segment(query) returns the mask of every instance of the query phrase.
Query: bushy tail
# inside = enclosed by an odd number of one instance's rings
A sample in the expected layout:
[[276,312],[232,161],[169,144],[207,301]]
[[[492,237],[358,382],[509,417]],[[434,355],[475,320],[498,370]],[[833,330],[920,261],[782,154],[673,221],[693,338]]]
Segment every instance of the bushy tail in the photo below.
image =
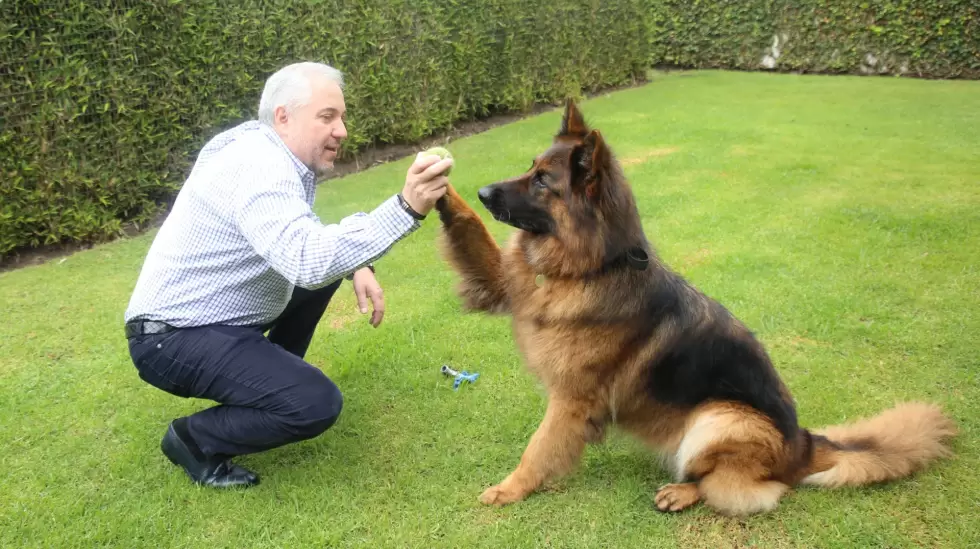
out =
[[903,403],[876,416],[849,424],[829,427],[813,432],[813,455],[801,483],[825,487],[858,486],[901,478],[923,468],[936,459],[952,455],[946,441],[957,433],[954,423],[942,413],[938,406],[921,403]]

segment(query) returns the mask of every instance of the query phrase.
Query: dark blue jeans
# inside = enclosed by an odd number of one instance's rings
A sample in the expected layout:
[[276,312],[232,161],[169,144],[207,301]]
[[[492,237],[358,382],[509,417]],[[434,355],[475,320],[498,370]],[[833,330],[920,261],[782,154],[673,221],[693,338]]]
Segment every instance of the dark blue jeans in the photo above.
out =
[[226,457],[258,452],[318,436],[334,424],[341,412],[343,400],[340,390],[322,371],[303,360],[317,325],[340,281],[326,287],[313,291],[296,288],[287,308],[271,326],[257,327],[209,326],[175,330],[164,334],[136,336],[129,340],[130,354],[140,377],[153,386],[180,397],[193,397],[216,401],[220,404],[186,417],[186,429],[204,455]]

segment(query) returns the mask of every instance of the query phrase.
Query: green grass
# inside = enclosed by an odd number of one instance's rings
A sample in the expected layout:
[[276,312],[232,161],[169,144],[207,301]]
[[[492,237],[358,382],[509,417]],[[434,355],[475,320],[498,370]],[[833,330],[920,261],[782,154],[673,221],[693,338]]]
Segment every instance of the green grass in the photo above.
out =
[[[543,392],[520,364],[507,319],[461,314],[452,290],[456,279],[436,253],[434,218],[377,264],[389,311],[377,331],[358,312],[348,283],[331,305],[307,358],[330,374],[346,394],[340,422],[321,438],[241,459],[264,477],[262,486],[238,493],[195,488],[158,453],[166,422],[210,404],[177,399],[141,383],[129,361],[120,321],[152,234],[109,244],[53,262],[0,275],[0,449],[0,542],[6,547],[733,547],[973,547],[980,538],[980,440],[980,294],[980,82],[696,72],[658,76],[650,85],[595,98],[582,105],[588,121],[599,127],[630,175],[651,238],[669,264],[741,317],[765,342],[798,401],[801,422],[808,427],[846,421],[910,398],[941,403],[961,426],[954,457],[913,478],[880,487],[826,491],[804,488],[787,495],[776,512],[742,521],[716,517],[703,508],[670,517],[651,510],[652,492],[669,478],[635,442],[621,435],[588,450],[578,471],[524,502],[502,509],[482,507],[475,498],[514,468],[545,407]],[[467,198],[482,184],[520,172],[549,143],[561,113],[554,111],[454,143],[454,183]],[[323,185],[315,208],[326,221],[369,208],[401,188],[408,159]],[[482,374],[478,382],[454,392],[438,368],[445,363]],[[492,232],[503,240],[510,229],[493,223]]]

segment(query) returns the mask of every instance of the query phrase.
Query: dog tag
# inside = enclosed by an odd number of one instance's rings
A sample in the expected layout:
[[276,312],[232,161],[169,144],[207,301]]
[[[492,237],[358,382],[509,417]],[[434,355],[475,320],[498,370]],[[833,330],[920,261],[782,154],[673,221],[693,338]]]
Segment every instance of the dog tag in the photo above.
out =
[[544,275],[542,274],[537,274],[535,278],[535,282],[536,286],[541,287],[543,287],[545,280],[546,280]]

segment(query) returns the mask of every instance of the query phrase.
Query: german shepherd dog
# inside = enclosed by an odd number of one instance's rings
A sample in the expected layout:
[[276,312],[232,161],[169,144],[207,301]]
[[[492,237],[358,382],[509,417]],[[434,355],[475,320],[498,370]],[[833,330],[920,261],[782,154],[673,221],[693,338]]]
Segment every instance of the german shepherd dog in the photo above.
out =
[[906,476],[951,453],[945,442],[957,433],[954,424],[935,405],[902,403],[872,418],[813,432],[798,426],[794,403],[759,340],[723,306],[698,291],[660,261],[643,232],[634,197],[619,164],[599,131],[589,129],[574,102],[569,100],[554,141],[522,175],[480,188],[477,196],[494,219],[519,229],[501,250],[477,215],[452,187],[436,206],[441,222],[439,239],[445,258],[461,278],[458,291],[465,310],[511,315],[515,340],[530,371],[543,383],[549,397],[546,412],[514,472],[479,495],[481,503],[501,505],[522,500],[549,480],[572,471],[587,444],[601,442],[606,428],[613,425],[635,436],[662,455],[676,482],[658,488],[653,503],[658,510],[676,512],[702,502],[722,514],[739,516],[772,510],[789,488],[802,484],[830,487],[862,485]]

